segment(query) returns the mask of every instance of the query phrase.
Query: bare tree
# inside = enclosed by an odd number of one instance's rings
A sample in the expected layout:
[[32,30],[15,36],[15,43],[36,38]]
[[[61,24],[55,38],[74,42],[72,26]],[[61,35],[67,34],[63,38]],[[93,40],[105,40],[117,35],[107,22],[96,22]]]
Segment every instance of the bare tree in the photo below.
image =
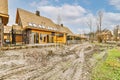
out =
[[98,31],[97,29],[98,33],[98,37],[97,35],[98,42],[102,42],[102,37],[101,33],[102,27],[103,15],[104,11],[103,13],[103,10],[99,10],[97,13],[97,27]]
[[99,24],[97,18],[96,20],[97,32],[99,32]]
[[100,32],[101,32],[101,29],[103,17],[103,10],[99,10],[101,11],[98,11],[98,20]]
[[89,34],[89,38],[90,42],[93,42],[92,35],[92,28],[93,22],[91,17],[87,20],[87,24],[90,30]]
[[118,37],[118,32],[119,26],[118,24],[114,29],[114,40],[117,41],[119,40],[117,39]]
[[91,33],[92,31],[92,19],[90,17],[87,22],[88,27],[89,25],[90,31]]

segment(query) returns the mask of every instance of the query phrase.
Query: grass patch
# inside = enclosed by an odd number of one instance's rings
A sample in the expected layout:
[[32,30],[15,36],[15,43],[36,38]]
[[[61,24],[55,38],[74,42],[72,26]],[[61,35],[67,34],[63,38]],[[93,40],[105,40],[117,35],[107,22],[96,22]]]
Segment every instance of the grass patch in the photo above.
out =
[[92,80],[120,80],[120,50],[118,49],[113,49],[108,51],[108,56],[106,60],[104,61],[99,62],[95,68],[93,69],[92,76]]

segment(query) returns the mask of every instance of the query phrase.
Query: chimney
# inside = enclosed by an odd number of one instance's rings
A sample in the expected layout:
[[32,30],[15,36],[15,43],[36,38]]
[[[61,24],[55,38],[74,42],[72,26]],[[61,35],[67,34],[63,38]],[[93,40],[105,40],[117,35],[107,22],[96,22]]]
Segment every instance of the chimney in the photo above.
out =
[[63,24],[61,24],[61,27],[63,27]]
[[40,16],[40,13],[37,9],[36,14],[38,16]]

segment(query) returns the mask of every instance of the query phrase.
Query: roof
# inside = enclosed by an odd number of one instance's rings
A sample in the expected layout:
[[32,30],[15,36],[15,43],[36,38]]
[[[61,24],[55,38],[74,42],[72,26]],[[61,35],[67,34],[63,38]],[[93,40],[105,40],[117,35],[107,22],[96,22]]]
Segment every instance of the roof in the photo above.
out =
[[18,25],[20,20],[21,22],[21,26],[23,26],[23,28],[29,28],[34,29],[32,28],[38,29],[36,28],[43,30],[53,31],[56,32],[71,33],[72,35],[72,32],[66,27],[59,25],[55,24],[51,19],[41,16],[39,16],[35,14],[25,10],[18,8],[17,11],[16,18],[16,22]]
[[8,0],[0,0],[0,13],[3,14],[8,14]]
[[3,19],[3,24],[5,24],[5,26],[8,22],[9,15],[8,14],[8,0],[0,0],[0,17],[4,18]]
[[13,29],[17,30],[18,31],[22,31],[22,27],[18,25],[12,25]]
[[65,31],[69,34],[67,35],[75,35],[73,33],[68,27],[64,27]]

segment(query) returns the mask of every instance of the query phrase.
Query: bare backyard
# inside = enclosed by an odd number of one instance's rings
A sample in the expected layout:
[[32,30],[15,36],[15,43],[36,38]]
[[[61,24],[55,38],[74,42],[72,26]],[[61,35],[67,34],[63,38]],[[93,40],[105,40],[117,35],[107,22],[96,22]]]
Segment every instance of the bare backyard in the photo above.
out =
[[[87,43],[83,43],[85,44],[75,44],[67,46],[67,45],[60,46],[54,47],[33,48],[23,49],[11,50],[1,51],[0,54],[0,80],[91,80],[91,75],[93,67],[95,66],[99,59],[100,60],[105,59],[107,55],[107,53],[104,48],[100,50],[99,46]],[[96,54],[98,54],[97,56],[93,56]]]

